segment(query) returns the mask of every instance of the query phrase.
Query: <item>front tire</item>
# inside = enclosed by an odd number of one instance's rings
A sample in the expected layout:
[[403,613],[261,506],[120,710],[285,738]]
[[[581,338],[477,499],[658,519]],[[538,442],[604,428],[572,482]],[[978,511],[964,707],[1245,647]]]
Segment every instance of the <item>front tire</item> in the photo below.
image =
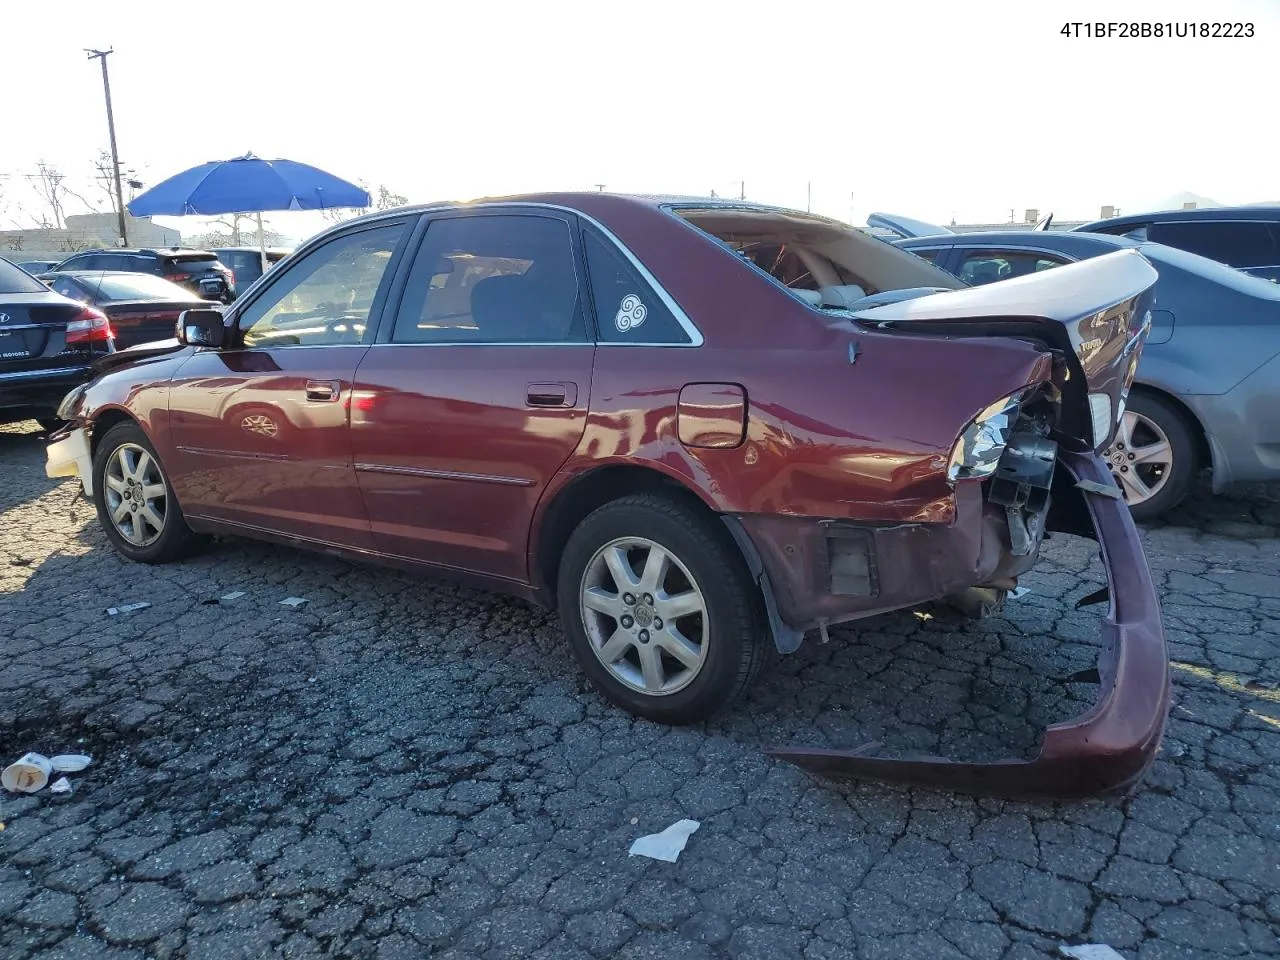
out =
[[187,555],[199,544],[199,539],[189,528],[153,445],[137,423],[127,422],[111,427],[101,438],[94,453],[93,468],[94,499],[100,524],[115,550],[128,559],[149,564],[165,563]]
[[611,702],[638,716],[669,725],[702,722],[740,695],[755,678],[772,650],[763,621],[761,597],[733,541],[705,511],[663,495],[643,494],[621,498],[596,509],[572,533],[562,555],[558,580],[558,609],[576,659],[591,681]]
[[1198,470],[1197,450],[1192,430],[1182,413],[1167,401],[1149,394],[1134,393],[1129,396],[1117,433],[1105,455],[1114,478],[1122,491],[1134,519],[1140,521],[1156,518],[1169,511],[1185,500],[1193,488]]

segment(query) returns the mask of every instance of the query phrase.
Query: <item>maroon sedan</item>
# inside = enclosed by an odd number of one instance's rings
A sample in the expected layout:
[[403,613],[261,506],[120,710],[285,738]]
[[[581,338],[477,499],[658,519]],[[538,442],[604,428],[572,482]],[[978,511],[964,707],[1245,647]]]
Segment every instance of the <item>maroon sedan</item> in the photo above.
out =
[[983,764],[890,760],[859,751],[779,750],[812,768],[1014,793],[1086,794],[1127,786],[1141,775],[1161,739],[1170,690],[1157,600],[1135,528],[1099,454],[1114,433],[1146,337],[1154,269],[1137,253],[1125,252],[974,290],[908,253],[833,220],[736,202],[573,194],[397,209],[348,222],[317,237],[225,313],[188,310],[172,342],[116,353],[61,408],[70,423],[48,450],[50,476],[79,476],[112,545],[128,559],[153,563],[181,558],[206,534],[238,533],[451,576],[558,608],[577,661],[606,697],[633,713],[667,723],[699,722],[743,691],[773,651],[793,652],[810,630],[941,598],[975,613],[992,612],[1034,562],[1047,529],[1097,537],[1111,582],[1098,705],[1082,717],[1049,728],[1037,759]]

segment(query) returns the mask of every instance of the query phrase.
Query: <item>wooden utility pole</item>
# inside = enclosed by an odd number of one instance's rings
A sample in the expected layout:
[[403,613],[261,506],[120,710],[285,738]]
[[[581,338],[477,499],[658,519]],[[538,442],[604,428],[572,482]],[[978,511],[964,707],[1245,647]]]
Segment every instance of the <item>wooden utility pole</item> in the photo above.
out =
[[114,122],[107,61],[107,56],[113,52],[113,48],[106,51],[87,49],[88,59],[99,59],[101,66],[108,123],[119,231],[122,248],[128,246],[126,219]]

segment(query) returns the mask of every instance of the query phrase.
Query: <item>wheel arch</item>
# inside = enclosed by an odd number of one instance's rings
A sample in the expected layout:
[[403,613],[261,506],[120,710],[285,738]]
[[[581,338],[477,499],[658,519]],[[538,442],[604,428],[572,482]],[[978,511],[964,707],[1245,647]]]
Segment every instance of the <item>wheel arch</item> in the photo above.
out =
[[531,584],[544,602],[553,608],[560,555],[572,532],[590,513],[612,500],[638,493],[666,493],[713,513],[715,509],[687,484],[671,474],[654,467],[635,464],[615,463],[597,466],[578,474],[554,490],[537,512],[531,535],[528,560]]
[[137,418],[124,408],[116,407],[109,407],[98,412],[93,418],[92,422],[93,428],[90,435],[90,449],[92,454],[96,455],[98,445],[102,436],[111,429],[121,423],[129,422],[138,426],[146,432]]
[[1148,396],[1166,403],[1180,415],[1188,427],[1196,448],[1197,470],[1209,465],[1215,475],[1221,474],[1220,465],[1216,460],[1213,445],[1203,424],[1191,408],[1173,393],[1157,385],[1139,381],[1134,384],[1131,392]]
[[764,604],[768,626],[776,648],[781,653],[793,653],[802,643],[803,634],[781,620],[774,592],[757,550],[737,517],[719,511],[693,488],[674,476],[655,468],[633,464],[610,464],[596,467],[575,477],[553,493],[536,520],[529,555],[530,578],[536,595],[545,606],[555,609],[560,556],[572,532],[590,513],[612,500],[637,493],[663,493],[671,495],[720,519],[743,560]]

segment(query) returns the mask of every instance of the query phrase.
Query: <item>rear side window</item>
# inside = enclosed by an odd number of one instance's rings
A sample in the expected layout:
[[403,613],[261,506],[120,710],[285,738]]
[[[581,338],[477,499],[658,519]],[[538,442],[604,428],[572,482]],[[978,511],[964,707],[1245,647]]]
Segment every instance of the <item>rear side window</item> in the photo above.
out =
[[499,215],[442,219],[430,223],[410,272],[392,335],[392,342],[406,344],[443,343],[543,343],[580,342],[587,339],[569,223],[559,218],[522,215]]
[[1280,265],[1280,225],[1259,221],[1189,221],[1153,224],[1147,234],[1151,241],[1179,248],[1239,268]]
[[1006,251],[971,250],[964,253],[959,274],[959,278],[972,285],[982,285],[1046,270],[1061,265],[1062,261],[1043,254]]
[[0,294],[23,294],[44,292],[47,288],[39,281],[7,260],[0,258]]
[[219,256],[220,260],[237,274],[246,274],[259,269],[259,256],[239,251],[225,252]]
[[618,249],[591,230],[583,230],[583,246],[597,321],[599,341],[603,343],[623,343],[677,345],[691,343],[690,337],[671,312]]

